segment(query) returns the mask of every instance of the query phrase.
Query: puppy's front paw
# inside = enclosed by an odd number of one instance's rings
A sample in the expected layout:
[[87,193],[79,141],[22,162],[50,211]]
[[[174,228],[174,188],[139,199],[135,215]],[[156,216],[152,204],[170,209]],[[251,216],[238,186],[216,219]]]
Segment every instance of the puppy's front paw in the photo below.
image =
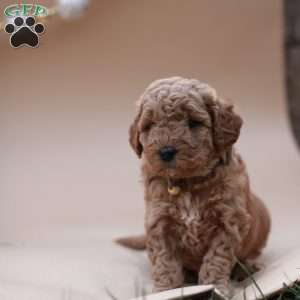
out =
[[158,293],[168,290],[168,288],[162,287],[153,287],[152,292],[153,293]]
[[220,296],[221,296],[225,299],[231,299],[233,296],[233,288],[229,285],[231,284],[225,284],[227,285],[221,284],[216,284],[215,286],[217,290],[218,294],[220,294]]
[[157,293],[173,289],[181,287],[182,286],[155,286],[152,290],[153,293]]
[[184,286],[184,281],[183,276],[176,276],[172,278],[171,277],[163,276],[162,276],[159,281],[154,282],[154,285],[153,292],[157,293],[160,292],[173,289],[180,288]]
[[233,288],[228,280],[219,280],[215,281],[202,280],[199,278],[199,285],[208,284],[214,285],[214,286],[217,290],[217,292],[222,298],[227,299],[231,299],[233,296],[234,292]]

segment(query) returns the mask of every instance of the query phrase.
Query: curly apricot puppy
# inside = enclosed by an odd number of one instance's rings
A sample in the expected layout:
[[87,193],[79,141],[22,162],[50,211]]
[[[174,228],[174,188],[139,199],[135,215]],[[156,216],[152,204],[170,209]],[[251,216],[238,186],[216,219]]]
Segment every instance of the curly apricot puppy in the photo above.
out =
[[242,120],[233,110],[233,106],[226,103],[218,97],[215,90],[208,85],[197,80],[174,77],[153,82],[146,90],[138,103],[139,108],[137,116],[130,129],[130,142],[137,155],[142,158],[142,171],[145,189],[146,216],[145,220],[146,236],[133,239],[122,239],[118,241],[124,245],[141,249],[145,245],[151,262],[152,274],[156,292],[184,285],[184,269],[196,271],[202,284],[214,284],[225,296],[230,297],[230,276],[237,259],[244,261],[256,258],[266,243],[270,228],[270,218],[267,210],[261,201],[250,190],[249,181],[244,163],[233,147],[239,136]]

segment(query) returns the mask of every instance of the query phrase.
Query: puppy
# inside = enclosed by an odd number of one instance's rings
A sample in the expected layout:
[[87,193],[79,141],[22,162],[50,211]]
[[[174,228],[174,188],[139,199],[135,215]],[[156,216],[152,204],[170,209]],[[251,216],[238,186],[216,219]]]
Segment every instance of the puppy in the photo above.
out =
[[233,111],[233,106],[220,99],[214,89],[208,85],[197,80],[175,77],[155,81],[146,90],[138,102],[138,113],[130,129],[130,144],[142,162],[142,172],[145,189],[145,204],[146,208],[145,221],[146,236],[134,238],[120,239],[119,243],[132,248],[139,249],[146,247],[151,264],[152,276],[156,292],[184,286],[184,270],[197,272],[200,284],[214,284],[224,296],[230,297],[230,277],[237,260],[246,261],[257,257],[265,245],[270,229],[270,218],[267,210],[259,198],[252,193],[245,165],[240,156],[233,147],[239,136],[242,123],[241,117]]

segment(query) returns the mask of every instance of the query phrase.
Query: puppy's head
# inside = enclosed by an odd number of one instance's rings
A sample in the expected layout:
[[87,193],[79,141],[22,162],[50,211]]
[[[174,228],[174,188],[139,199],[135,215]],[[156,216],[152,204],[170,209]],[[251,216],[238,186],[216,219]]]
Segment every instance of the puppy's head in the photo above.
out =
[[179,77],[157,80],[149,86],[141,97],[138,103],[138,113],[130,129],[130,143],[138,156],[142,157],[147,167],[153,174],[177,178],[185,178],[193,176],[202,176],[208,174],[214,164],[238,139],[242,122],[241,118],[233,111],[232,105],[227,104],[218,99],[215,90],[208,85],[193,79],[186,79]]

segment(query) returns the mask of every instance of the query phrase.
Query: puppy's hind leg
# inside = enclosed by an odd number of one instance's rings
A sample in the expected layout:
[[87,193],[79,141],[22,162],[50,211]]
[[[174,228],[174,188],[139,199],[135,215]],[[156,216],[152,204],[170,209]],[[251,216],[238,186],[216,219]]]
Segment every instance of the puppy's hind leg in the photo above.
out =
[[232,271],[231,275],[231,279],[236,281],[239,282],[243,281],[247,279],[257,272],[265,268],[265,265],[257,260],[258,259],[246,259],[246,260],[239,262],[237,262]]

